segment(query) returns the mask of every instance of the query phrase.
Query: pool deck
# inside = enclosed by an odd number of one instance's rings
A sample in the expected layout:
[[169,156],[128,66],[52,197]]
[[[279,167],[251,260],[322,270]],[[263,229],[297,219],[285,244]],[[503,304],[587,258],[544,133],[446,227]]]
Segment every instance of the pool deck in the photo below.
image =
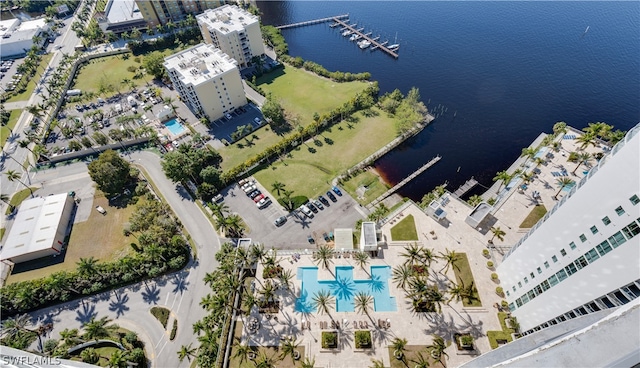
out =
[[[301,280],[293,278],[293,291],[277,290],[277,298],[281,304],[281,311],[269,320],[254,309],[251,314],[260,320],[261,328],[253,334],[245,328],[241,341],[250,345],[277,346],[283,336],[294,336],[305,349],[305,355],[316,360],[316,367],[359,367],[371,365],[371,359],[380,359],[386,367],[390,366],[390,357],[387,348],[395,337],[406,338],[409,345],[429,345],[432,341],[432,334],[437,334],[450,341],[454,333],[470,333],[475,339],[475,351],[471,353],[458,351],[454,343],[445,350],[449,357],[444,361],[448,367],[456,367],[491,349],[486,334],[489,330],[501,330],[495,305],[503,300],[494,292],[500,281],[494,282],[490,276],[494,271],[486,266],[488,259],[498,266],[504,253],[528,231],[519,227],[536,202],[531,195],[534,190],[540,193],[539,201],[550,211],[558,200],[553,198],[559,189],[555,184],[557,177],[552,174],[565,168],[569,177],[578,182],[584,175],[585,167],[580,167],[575,175],[571,173],[577,164],[566,162],[570,152],[579,150],[575,140],[558,137],[563,147],[558,151],[546,150],[547,163],[537,166],[539,173],[525,190],[519,191],[520,181],[510,191],[500,190],[502,200],[497,204],[493,226],[502,228],[506,233],[502,242],[495,238],[490,258],[483,257],[482,251],[488,247],[492,234],[487,228],[473,228],[464,221],[472,209],[468,204],[453,197],[445,208],[447,212],[446,221],[439,222],[428,216],[416,204],[409,203],[407,207],[393,214],[381,227],[384,240],[388,243],[377,259],[371,259],[367,267],[379,265],[397,266],[405,261],[400,254],[411,241],[392,241],[390,229],[407,215],[413,215],[418,235],[417,243],[439,254],[451,250],[461,253],[466,253],[481,301],[482,307],[464,307],[460,301],[442,305],[442,313],[413,314],[406,303],[404,292],[396,287],[390,278],[389,285],[390,295],[396,298],[397,312],[370,312],[370,317],[354,312],[337,312],[332,308],[330,316],[313,313],[304,314],[295,311],[295,301],[301,290]],[[321,349],[321,322],[331,323],[331,319],[341,322],[346,321],[340,333],[338,350]],[[278,251],[281,266],[296,275],[298,267],[316,267],[311,257],[311,250],[301,250],[298,262],[291,258],[292,251]],[[354,336],[354,322],[366,322],[373,338],[373,349],[355,349]],[[432,265],[430,278],[443,292],[455,277],[453,270],[449,269],[444,275],[440,273],[445,264],[437,258]],[[370,276],[350,258],[334,258],[330,267],[353,265],[353,279],[364,279]],[[335,277],[330,271],[319,267],[318,280],[329,280]],[[527,172],[537,167],[520,159],[512,167],[514,171],[522,162]],[[484,194],[488,198],[496,196],[500,185],[497,183]],[[387,329],[378,327],[377,320],[390,320],[391,327]],[[592,153],[603,152],[603,147],[589,147],[585,151]],[[310,329],[302,329],[302,321],[310,321]],[[258,265],[257,275],[262,276],[262,266]],[[558,199],[569,193],[561,190]],[[571,131],[567,134],[578,136],[579,132]],[[257,289],[264,280],[255,283]]]

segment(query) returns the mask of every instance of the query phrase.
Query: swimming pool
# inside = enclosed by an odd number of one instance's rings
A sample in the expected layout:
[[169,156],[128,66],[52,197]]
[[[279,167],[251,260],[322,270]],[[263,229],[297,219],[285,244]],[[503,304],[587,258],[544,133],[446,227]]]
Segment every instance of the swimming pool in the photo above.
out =
[[353,280],[353,266],[335,266],[335,279],[329,280],[318,280],[318,267],[298,267],[298,279],[302,281],[301,295],[296,301],[295,310],[304,313],[310,313],[316,310],[313,300],[315,294],[322,290],[330,293],[335,299],[335,307],[337,312],[351,312],[355,311],[353,300],[356,295],[361,292],[372,296],[374,300],[373,307],[374,311],[396,311],[396,299],[389,294],[388,280],[391,272],[391,266],[371,266],[369,272],[372,278],[359,280]]
[[172,134],[177,136],[178,135],[182,134],[187,129],[175,118],[164,123],[164,125],[168,128],[171,133]]

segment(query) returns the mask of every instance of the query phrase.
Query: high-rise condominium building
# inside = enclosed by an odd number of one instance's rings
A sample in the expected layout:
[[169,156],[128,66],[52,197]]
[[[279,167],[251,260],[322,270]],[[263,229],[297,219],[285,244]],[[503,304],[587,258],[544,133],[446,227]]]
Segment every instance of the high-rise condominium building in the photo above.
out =
[[[640,124],[638,124],[593,167],[585,177],[564,197],[511,249],[497,269],[512,313],[516,317],[525,335],[576,317],[623,305],[640,296],[640,209]],[[637,325],[632,329],[637,332]]]
[[204,39],[206,43],[214,45],[237,61],[240,67],[246,67],[251,61],[252,57],[263,55],[265,52],[258,18],[250,13],[236,6],[225,5],[215,9],[210,9],[201,14],[196,17]]
[[200,44],[165,58],[164,66],[175,88],[179,93],[181,98],[196,115],[206,116],[212,121],[235,109],[246,104],[246,100],[237,63],[226,54],[209,44]]
[[153,27],[157,25],[165,25],[170,21],[175,23],[184,20],[190,14],[194,16],[201,13],[207,9],[215,8],[225,4],[225,0],[136,0],[136,3],[143,17],[147,22],[148,26]]

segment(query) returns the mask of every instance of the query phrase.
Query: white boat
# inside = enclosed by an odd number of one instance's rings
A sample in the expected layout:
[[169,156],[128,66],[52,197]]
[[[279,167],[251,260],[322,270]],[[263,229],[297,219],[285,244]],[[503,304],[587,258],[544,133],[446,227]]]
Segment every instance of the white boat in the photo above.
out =
[[359,42],[358,41],[358,45],[361,49],[365,49],[371,45],[371,42],[367,40],[363,40]]
[[349,30],[345,30],[342,34],[342,36],[346,36],[345,37],[350,35],[352,32]]
[[398,44],[393,44],[387,47],[387,48],[391,50],[397,49],[401,46]]
[[357,34],[353,34],[353,36],[352,34],[349,40],[351,41],[355,41],[359,38]]

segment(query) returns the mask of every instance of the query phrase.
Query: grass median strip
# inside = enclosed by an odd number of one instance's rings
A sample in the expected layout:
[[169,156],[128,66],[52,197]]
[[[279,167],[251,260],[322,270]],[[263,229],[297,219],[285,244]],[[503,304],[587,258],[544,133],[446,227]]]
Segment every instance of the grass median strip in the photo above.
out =
[[6,125],[0,127],[0,147],[4,147],[5,142],[9,137],[19,118],[23,110],[19,109],[13,109],[15,110],[10,110],[10,114],[9,119]]
[[25,101],[29,99],[33,93],[37,83],[40,81],[42,73],[47,67],[50,61],[53,56],[53,53],[48,53],[50,54],[43,55],[38,66],[37,71],[38,74],[34,75],[29,81],[24,92],[13,96],[5,102],[10,102]]
[[418,240],[417,232],[413,215],[408,215],[402,220],[397,224],[391,228],[391,237],[393,241],[405,241]]

